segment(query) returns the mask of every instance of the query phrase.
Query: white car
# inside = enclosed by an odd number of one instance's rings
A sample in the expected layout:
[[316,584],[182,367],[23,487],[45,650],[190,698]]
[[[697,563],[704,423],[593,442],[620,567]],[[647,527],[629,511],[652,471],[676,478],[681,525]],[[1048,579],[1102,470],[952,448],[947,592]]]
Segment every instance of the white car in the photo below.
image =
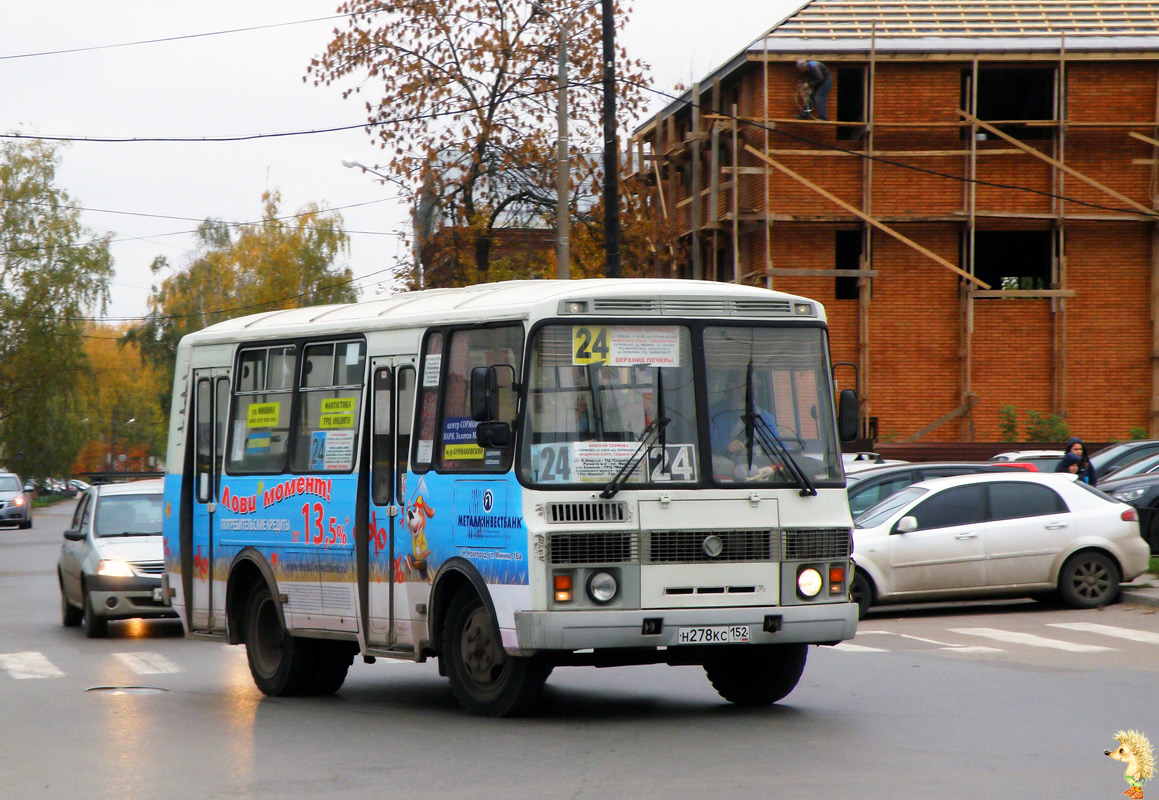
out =
[[1136,510],[1064,474],[1015,471],[939,478],[911,485],[869,509],[855,520],[853,559],[856,565],[851,591],[863,614],[872,604],[937,601],[993,596],[1032,595],[1056,590],[1069,606],[1089,609],[1109,603],[1117,596],[1121,582],[1132,580],[1149,567],[1149,547],[1139,532]]
[[991,457],[990,462],[1033,464],[1038,472],[1053,472],[1065,455],[1065,450],[1022,450],[999,453]]
[[80,496],[70,527],[66,530],[58,565],[58,580],[60,585],[62,624],[71,627],[83,623],[87,637],[96,638],[107,636],[109,621],[117,619],[175,617],[174,611],[162,596],[162,576],[164,569],[164,546],[162,534],[163,483],[160,479],[127,483],[92,486]]

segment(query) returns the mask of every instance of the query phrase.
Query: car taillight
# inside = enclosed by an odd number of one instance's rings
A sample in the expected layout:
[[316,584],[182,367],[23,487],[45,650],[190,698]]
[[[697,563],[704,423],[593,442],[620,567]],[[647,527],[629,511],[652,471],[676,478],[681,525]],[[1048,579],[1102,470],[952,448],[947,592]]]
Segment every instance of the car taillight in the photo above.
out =
[[1121,513],[1121,519],[1124,521],[1138,521],[1138,516],[1135,508],[1128,508]]

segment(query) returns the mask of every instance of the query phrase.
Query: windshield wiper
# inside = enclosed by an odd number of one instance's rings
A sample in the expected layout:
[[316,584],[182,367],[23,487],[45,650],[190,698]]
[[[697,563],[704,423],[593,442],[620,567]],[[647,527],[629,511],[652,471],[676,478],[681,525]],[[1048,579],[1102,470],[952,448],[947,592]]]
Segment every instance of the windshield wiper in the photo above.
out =
[[751,359],[747,367],[746,384],[746,410],[743,418],[746,424],[746,445],[749,469],[752,470],[754,437],[766,456],[772,461],[780,460],[801,488],[800,492],[801,496],[817,496],[817,490],[800,466],[790,454],[784,443],[773,429],[757,412],[754,395],[754,364]]
[[162,531],[123,531],[123,532],[99,534],[99,538],[127,537],[132,536],[142,536],[161,535]]
[[[755,413],[749,419],[756,439],[761,448],[770,460],[780,460],[801,488],[800,496],[817,496],[817,490],[808,476],[792,456],[783,441],[765,420]],[[751,450],[750,452],[750,469],[751,467]]]
[[610,499],[615,496],[655,441],[662,435],[670,420],[662,415],[646,427],[640,438],[637,448],[625,462],[618,472],[608,483],[600,494],[601,499]]

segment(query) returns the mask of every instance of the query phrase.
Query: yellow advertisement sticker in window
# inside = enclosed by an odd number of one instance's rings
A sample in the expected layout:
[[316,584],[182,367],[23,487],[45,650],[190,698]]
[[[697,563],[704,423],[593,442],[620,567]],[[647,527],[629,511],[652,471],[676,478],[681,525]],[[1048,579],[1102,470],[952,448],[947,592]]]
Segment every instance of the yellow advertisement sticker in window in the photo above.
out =
[[321,412],[323,415],[344,413],[351,414],[355,411],[357,399],[354,397],[344,397],[342,398],[327,398],[322,400],[321,405]]
[[449,444],[444,447],[444,460],[484,459],[484,451],[482,447],[474,444]]
[[354,428],[354,415],[350,413],[336,413],[334,414],[322,414],[320,418],[319,428],[324,429]]
[[278,423],[280,406],[280,402],[269,402],[249,406],[247,413],[247,427],[251,428],[270,427],[276,427]]

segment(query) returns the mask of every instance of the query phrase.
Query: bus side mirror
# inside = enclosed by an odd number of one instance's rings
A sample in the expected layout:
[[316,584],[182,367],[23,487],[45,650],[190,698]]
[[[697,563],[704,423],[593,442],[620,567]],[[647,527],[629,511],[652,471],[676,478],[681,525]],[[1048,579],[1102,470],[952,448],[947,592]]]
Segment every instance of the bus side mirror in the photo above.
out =
[[851,389],[845,389],[840,391],[838,412],[839,434],[841,440],[846,442],[855,440],[858,434],[859,412],[857,393]]
[[481,422],[476,428],[475,432],[477,445],[485,449],[492,448],[505,448],[511,444],[511,430],[509,424],[505,422]]
[[511,392],[515,389],[514,368],[509,365],[503,364],[484,367],[476,367],[471,370],[470,379],[470,406],[472,418],[479,423],[499,420],[501,413],[501,392]]

